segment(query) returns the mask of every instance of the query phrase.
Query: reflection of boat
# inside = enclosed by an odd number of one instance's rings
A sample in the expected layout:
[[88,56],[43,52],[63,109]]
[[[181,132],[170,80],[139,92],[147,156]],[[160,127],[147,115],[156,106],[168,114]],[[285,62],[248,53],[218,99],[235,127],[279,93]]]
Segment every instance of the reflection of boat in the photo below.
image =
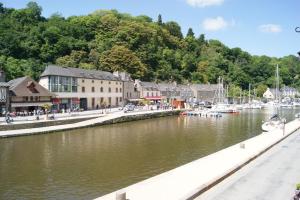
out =
[[278,114],[276,114],[272,116],[268,121],[263,123],[262,126],[262,130],[266,132],[272,131],[278,129],[282,128],[284,124],[283,120],[281,119],[280,118]]

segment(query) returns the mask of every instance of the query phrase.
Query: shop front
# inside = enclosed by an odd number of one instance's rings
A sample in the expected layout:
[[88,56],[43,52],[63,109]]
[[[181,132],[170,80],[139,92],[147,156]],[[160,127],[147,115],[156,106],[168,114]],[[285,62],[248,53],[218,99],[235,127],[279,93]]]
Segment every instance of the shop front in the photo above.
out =
[[52,110],[57,110],[55,111],[59,112],[63,111],[62,112],[66,111],[70,109],[71,111],[75,111],[80,109],[80,99],[78,98],[54,98],[52,99],[53,107],[52,105]]

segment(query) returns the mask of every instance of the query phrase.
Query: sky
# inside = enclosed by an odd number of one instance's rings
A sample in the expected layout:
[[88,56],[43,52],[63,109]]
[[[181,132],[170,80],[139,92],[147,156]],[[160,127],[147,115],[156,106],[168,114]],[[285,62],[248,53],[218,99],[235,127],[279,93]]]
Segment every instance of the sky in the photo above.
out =
[[[42,15],[48,17],[55,13],[58,13],[65,17],[76,15],[86,15],[101,9],[115,9],[123,13],[128,13],[134,16],[143,15],[147,15],[155,21],[160,13],[162,16],[163,22],[172,21],[178,22],[182,29],[183,34],[187,33],[188,28],[192,28],[196,36],[204,33],[207,39],[218,39],[230,48],[239,47],[253,55],[265,55],[275,57],[283,57],[291,54],[296,56],[300,49],[300,33],[295,33],[295,28],[300,26],[300,0],[35,0],[43,9]],[[25,0],[1,0],[5,7],[16,8],[24,8],[29,1]]]

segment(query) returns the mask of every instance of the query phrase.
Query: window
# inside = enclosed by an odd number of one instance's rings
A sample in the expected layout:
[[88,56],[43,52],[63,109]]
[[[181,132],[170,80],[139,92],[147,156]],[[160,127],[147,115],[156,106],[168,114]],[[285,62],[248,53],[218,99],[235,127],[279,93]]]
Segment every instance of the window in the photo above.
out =
[[109,105],[111,105],[111,97],[109,97],[108,100]]
[[86,82],[84,81],[86,80],[82,79],[82,83]]
[[128,99],[128,91],[126,96],[127,96]]
[[130,99],[132,96],[131,91],[130,93]]
[[101,85],[103,82],[104,81],[101,81]]
[[122,102],[122,97],[118,98],[121,100],[118,101]]
[[104,98],[102,96],[100,99],[100,103],[103,104],[104,100]]
[[122,92],[122,88],[120,88],[120,94]]
[[94,80],[92,80],[92,83],[94,83]]
[[111,84],[110,80],[109,83],[110,84]]
[[82,87],[82,93],[86,92],[85,91],[85,87]]
[[103,92],[103,87],[101,87],[100,90],[100,92]]
[[110,94],[111,92],[111,88],[109,86],[108,91]]
[[30,99],[31,103],[33,100],[33,96],[31,96]]
[[116,88],[116,93],[118,93],[118,88]]
[[95,92],[95,88],[93,86],[91,90],[93,91],[91,92]]
[[149,92],[147,92],[147,97],[149,97]]
[[72,78],[72,92],[77,92],[77,87],[78,85],[77,78]]

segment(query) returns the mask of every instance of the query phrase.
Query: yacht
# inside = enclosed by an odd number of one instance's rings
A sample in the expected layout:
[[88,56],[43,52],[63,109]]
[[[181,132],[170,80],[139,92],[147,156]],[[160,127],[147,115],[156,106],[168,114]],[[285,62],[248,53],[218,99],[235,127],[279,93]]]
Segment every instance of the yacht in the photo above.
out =
[[276,114],[272,116],[268,121],[263,123],[262,126],[262,130],[265,132],[274,131],[272,130],[282,129],[284,124],[284,120],[280,118],[278,114]]

